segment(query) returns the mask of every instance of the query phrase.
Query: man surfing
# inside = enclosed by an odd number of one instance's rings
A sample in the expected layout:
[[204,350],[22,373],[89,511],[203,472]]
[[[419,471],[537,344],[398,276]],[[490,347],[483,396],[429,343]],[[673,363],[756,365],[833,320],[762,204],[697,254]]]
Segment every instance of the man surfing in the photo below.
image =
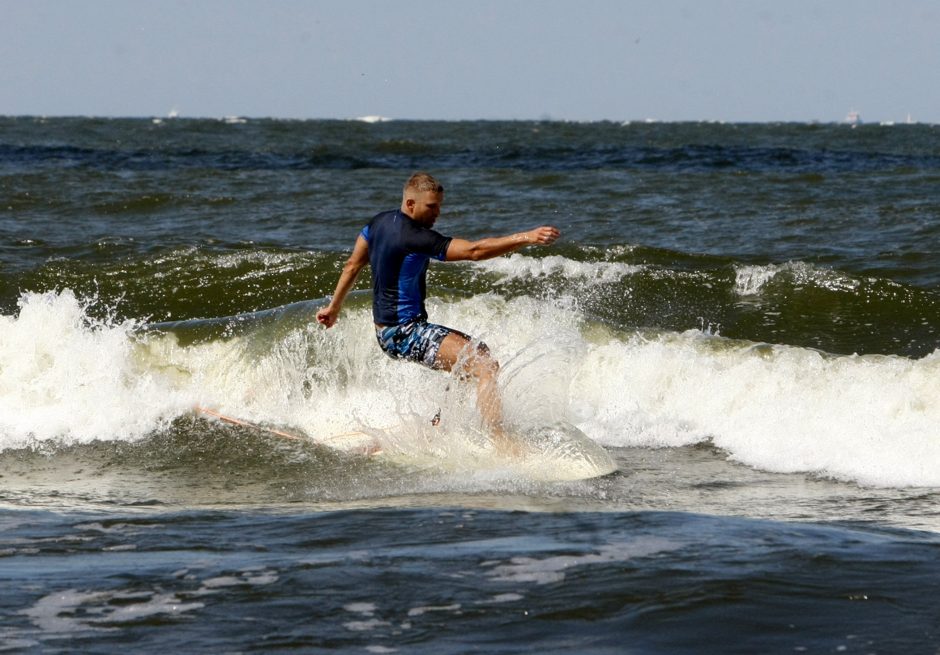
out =
[[445,236],[432,229],[440,213],[444,195],[443,186],[428,173],[415,173],[405,182],[400,209],[379,213],[360,232],[351,255],[344,266],[329,305],[317,311],[316,320],[328,328],[336,323],[343,303],[361,269],[370,264],[373,286],[373,317],[379,346],[389,357],[416,362],[433,369],[449,371],[474,378],[477,383],[477,406],[499,452],[515,453],[519,447],[504,433],[501,402],[496,379],[499,367],[486,345],[480,342],[473,346],[471,337],[457,330],[429,322],[425,307],[427,270],[431,258],[443,261],[485,260],[503,255],[529,245],[550,245],[560,237],[559,229],[551,226],[543,226],[524,232],[472,241]]

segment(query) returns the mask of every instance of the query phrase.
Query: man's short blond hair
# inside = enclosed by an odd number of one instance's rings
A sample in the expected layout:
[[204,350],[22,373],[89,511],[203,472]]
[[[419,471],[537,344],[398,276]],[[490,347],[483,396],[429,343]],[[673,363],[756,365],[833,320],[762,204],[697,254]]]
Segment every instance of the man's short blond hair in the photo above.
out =
[[403,193],[406,194],[410,191],[419,192],[427,192],[444,193],[444,187],[430,174],[423,172],[417,172],[410,176],[403,187]]

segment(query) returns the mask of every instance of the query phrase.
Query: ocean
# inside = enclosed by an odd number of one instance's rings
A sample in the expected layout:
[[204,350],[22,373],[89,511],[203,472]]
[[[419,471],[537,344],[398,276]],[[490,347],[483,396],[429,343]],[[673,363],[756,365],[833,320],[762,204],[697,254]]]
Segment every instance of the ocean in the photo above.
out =
[[[0,117],[0,652],[605,653],[940,653],[940,125],[345,121],[250,119],[129,119]],[[430,318],[483,339],[498,359],[505,415],[511,427],[571,423],[616,460],[617,472],[587,481],[543,482],[463,460],[456,434],[476,421],[473,386],[443,373],[387,359],[374,342],[368,274],[362,275],[334,329],[315,324],[360,228],[376,213],[399,206],[403,181],[416,169],[432,172],[447,189],[438,231],[471,240],[552,223],[563,232],[558,243],[482,262],[433,263],[428,276]],[[367,429],[422,448],[428,418],[441,411],[437,460],[387,461],[215,420],[196,406],[310,437]]]

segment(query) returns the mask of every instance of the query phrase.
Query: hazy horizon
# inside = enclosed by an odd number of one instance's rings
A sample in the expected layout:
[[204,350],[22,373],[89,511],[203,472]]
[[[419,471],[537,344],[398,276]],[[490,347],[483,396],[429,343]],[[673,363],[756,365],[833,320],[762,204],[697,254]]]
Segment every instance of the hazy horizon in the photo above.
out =
[[96,0],[82,3],[0,0],[4,20],[0,26],[0,116],[161,117],[339,119],[379,116],[400,120],[553,120],[575,122],[621,122],[828,123],[844,121],[850,110],[859,112],[864,123],[940,122],[940,87],[934,83],[940,52],[940,7],[929,0],[850,0],[772,2],[768,0],[666,0],[662,2],[599,0],[586,4],[563,0],[545,0],[537,5],[483,0],[470,4],[446,0],[431,6],[359,0],[337,3],[276,0],[264,4],[242,0],[160,0],[149,3]]

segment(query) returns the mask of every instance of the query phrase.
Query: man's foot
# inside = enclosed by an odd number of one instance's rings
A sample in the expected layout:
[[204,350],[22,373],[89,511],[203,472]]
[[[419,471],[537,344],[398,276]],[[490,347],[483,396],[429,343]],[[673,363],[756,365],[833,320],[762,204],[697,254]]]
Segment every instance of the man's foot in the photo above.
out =
[[525,449],[522,443],[516,439],[511,437],[501,430],[494,430],[491,437],[497,454],[503,457],[512,458],[520,458],[525,454]]

